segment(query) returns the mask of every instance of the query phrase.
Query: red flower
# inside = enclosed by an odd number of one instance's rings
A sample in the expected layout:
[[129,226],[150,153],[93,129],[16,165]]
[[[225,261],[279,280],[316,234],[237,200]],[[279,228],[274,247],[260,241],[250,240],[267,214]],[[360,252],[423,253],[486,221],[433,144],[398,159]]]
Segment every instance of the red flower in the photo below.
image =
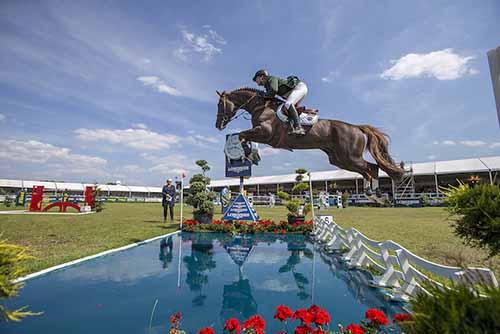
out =
[[366,318],[371,320],[372,324],[379,325],[387,325],[388,321],[384,313],[378,309],[372,308],[367,311],[365,315]]
[[213,328],[209,327],[206,327],[201,329],[196,333],[199,334],[214,334],[215,332]]
[[330,322],[331,321],[330,316],[327,311],[323,309],[316,312],[314,316],[314,321],[316,325],[324,325]]
[[239,323],[237,319],[235,318],[231,318],[226,321],[226,323],[223,329],[227,329],[230,333],[239,333],[241,332],[241,328]]
[[172,314],[170,317],[170,323],[173,324],[177,323],[178,322],[182,319],[182,313],[180,312],[179,312]]
[[278,306],[277,307],[276,312],[273,318],[282,321],[284,321],[289,318],[292,318],[293,314],[293,312],[288,306],[284,306],[283,304]]
[[359,325],[355,324],[350,324],[344,329],[344,333],[357,334],[364,334],[365,332]]
[[410,321],[412,320],[412,315],[408,313],[406,314],[398,313],[393,317],[392,321],[395,323]]
[[257,333],[263,333],[266,323],[264,319],[259,315],[258,314],[251,317],[245,321],[243,323],[243,328],[246,329],[253,328],[255,329]]
[[314,315],[307,309],[298,309],[293,315],[293,319],[299,319],[301,320],[303,324],[309,324],[313,321]]
[[294,331],[295,334],[310,334],[314,331],[312,327],[306,324],[302,324],[304,325],[298,326],[296,327]]
[[313,330],[313,334],[328,334],[321,329],[322,328],[317,328],[314,332]]

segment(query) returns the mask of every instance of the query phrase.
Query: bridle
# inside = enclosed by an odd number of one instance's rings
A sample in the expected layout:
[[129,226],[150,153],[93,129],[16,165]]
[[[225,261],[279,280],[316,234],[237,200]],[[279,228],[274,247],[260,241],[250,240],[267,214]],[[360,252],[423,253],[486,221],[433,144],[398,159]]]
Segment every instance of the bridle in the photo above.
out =
[[[221,94],[221,98],[223,102],[223,107],[224,113],[223,111],[222,125],[226,125],[230,122],[236,119],[248,111],[244,110],[238,114],[236,112],[232,115],[236,115],[234,116],[230,116],[228,117],[226,110],[226,100],[227,98],[225,94]],[[232,110],[236,110],[236,111],[241,109],[253,100],[258,94],[256,94],[252,96],[246,101],[238,107],[236,107]]]

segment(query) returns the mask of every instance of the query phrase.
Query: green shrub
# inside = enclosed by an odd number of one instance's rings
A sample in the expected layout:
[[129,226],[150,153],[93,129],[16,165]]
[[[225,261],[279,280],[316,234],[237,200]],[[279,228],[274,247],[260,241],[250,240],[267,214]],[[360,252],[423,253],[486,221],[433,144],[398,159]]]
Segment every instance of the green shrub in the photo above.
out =
[[[24,271],[21,265],[22,262],[33,257],[26,255],[26,249],[17,245],[7,244],[4,240],[0,240],[0,299],[12,298],[16,296],[19,290],[23,287],[23,283],[13,283],[16,279],[24,275]],[[0,304],[0,316],[7,321],[21,321],[23,317],[40,314],[27,311],[25,307],[15,310],[10,310]]]
[[486,248],[489,252],[490,256],[494,256],[500,254],[500,187],[496,185],[484,184],[471,188],[468,185],[460,183],[458,187],[451,186],[443,190],[446,196],[445,200],[448,205],[447,209],[451,214],[456,216],[456,221],[453,225],[455,234],[464,240],[465,243],[471,246],[479,248]]
[[421,196],[420,199],[422,206],[425,207],[430,206],[430,199],[428,195],[426,194],[425,194]]
[[[279,190],[278,195],[281,199],[286,201],[285,206],[289,210],[288,216],[295,216],[295,217],[299,216],[299,206],[304,205],[303,215],[306,215],[310,208],[305,208],[306,205],[307,204],[296,198],[292,198],[290,194]],[[309,187],[308,183],[302,181],[305,176],[303,175],[307,173],[307,169],[300,168],[296,170],[297,175],[295,179],[297,182],[292,189],[292,194],[299,194],[307,190]]]
[[279,191],[277,194],[279,198],[283,199],[281,200],[286,200],[286,201],[290,200],[290,195],[287,193],[283,191]]
[[193,214],[197,215],[208,214],[212,215],[214,212],[214,206],[213,201],[216,197],[216,193],[211,191],[207,190],[207,187],[210,182],[210,178],[206,177],[205,174],[210,168],[205,160],[197,160],[196,164],[201,167],[203,174],[196,174],[191,177],[189,183],[189,192],[191,196],[185,201],[194,207]]
[[494,334],[500,332],[500,288],[481,287],[481,290],[486,291],[487,297],[481,297],[478,290],[467,285],[462,284],[452,286],[448,289],[444,289],[437,286],[430,286],[425,288],[432,294],[419,293],[411,302],[411,306],[413,315],[413,321],[401,324],[406,334],[452,333],[483,334]]

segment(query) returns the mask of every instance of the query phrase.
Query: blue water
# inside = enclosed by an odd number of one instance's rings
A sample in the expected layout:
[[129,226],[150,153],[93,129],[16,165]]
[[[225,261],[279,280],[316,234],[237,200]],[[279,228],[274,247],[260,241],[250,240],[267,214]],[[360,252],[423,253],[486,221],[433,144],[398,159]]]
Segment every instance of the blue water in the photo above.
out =
[[[8,304],[11,308],[26,305],[33,311],[44,311],[43,316],[29,317],[20,323],[0,322],[0,333],[65,333],[168,333],[169,315],[177,311],[183,312],[183,328],[190,334],[207,325],[213,326],[219,334],[226,318],[236,317],[241,321],[258,312],[268,321],[268,334],[282,329],[278,321],[272,319],[276,306],[283,303],[294,309],[308,307],[313,303],[327,309],[335,323],[349,324],[362,318],[366,310],[372,307],[380,308],[390,316],[401,311],[400,306],[385,301],[381,292],[366,285],[366,275],[358,271],[347,271],[335,258],[327,257],[315,251],[313,245],[302,235],[283,236],[270,234],[235,237],[223,234],[213,234],[183,233],[83,263],[30,280],[16,299]],[[150,328],[150,317],[156,300],[158,300]]]

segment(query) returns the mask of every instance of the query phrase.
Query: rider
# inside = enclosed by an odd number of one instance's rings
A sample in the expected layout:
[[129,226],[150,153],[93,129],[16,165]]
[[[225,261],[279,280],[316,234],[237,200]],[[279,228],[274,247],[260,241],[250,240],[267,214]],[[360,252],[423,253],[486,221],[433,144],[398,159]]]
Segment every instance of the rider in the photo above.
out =
[[263,69],[256,72],[253,79],[259,86],[264,86],[266,89],[266,95],[270,97],[277,95],[285,99],[285,107],[288,111],[291,120],[292,130],[289,134],[301,135],[305,135],[305,132],[300,123],[298,113],[295,106],[297,104],[304,99],[308,91],[306,84],[299,80],[299,78],[295,76],[290,76],[286,79],[281,78],[269,75],[266,70]]

